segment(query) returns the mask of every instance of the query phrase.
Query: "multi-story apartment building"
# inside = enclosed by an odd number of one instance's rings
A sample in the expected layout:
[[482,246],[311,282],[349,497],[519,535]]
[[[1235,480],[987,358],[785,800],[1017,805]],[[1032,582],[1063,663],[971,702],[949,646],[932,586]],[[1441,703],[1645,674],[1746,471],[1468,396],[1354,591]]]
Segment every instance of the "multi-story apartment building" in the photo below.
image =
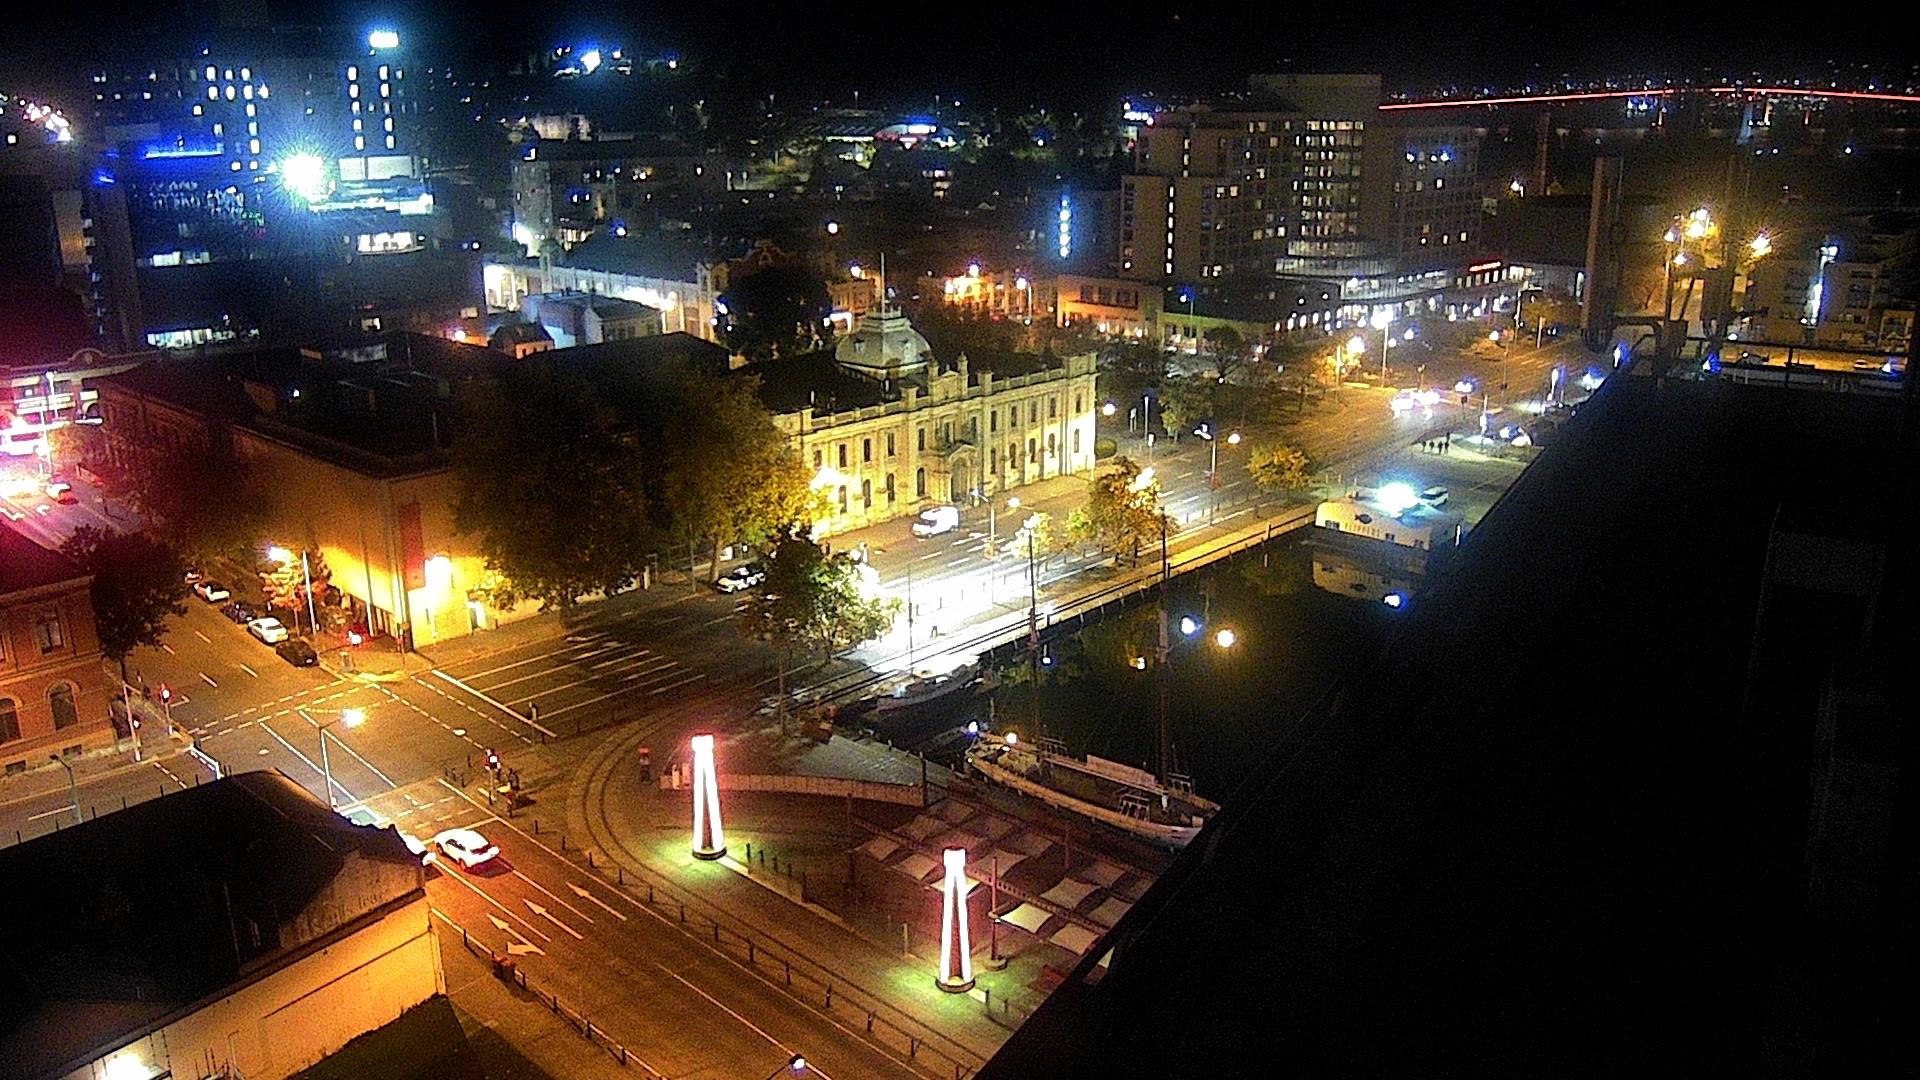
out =
[[1852,241],[1836,235],[1789,248],[1785,245],[1774,254],[1757,262],[1750,273],[1743,308],[1760,313],[1751,317],[1749,336],[1762,341],[1876,348],[1898,348],[1909,339],[1915,308],[1914,297],[1896,295],[1892,273],[1894,266],[1890,253],[1871,241]]
[[638,229],[641,216],[655,209],[656,198],[723,189],[727,181],[724,160],[670,140],[625,138],[536,142],[522,147],[512,165],[513,237],[536,255],[551,241],[569,247],[586,241],[605,225],[623,236],[627,218],[633,218]]
[[90,599],[91,575],[65,557],[8,528],[0,527],[0,766],[8,775],[47,764],[50,757],[69,756],[110,748],[117,742],[108,705],[110,695]]
[[1362,153],[1361,234],[1378,241],[1380,253],[1404,272],[1460,266],[1472,261],[1482,212],[1478,176],[1479,136],[1475,129],[1453,126],[1418,126],[1384,120],[1385,115],[1371,127]]
[[1193,281],[1239,273],[1272,273],[1281,259],[1351,255],[1361,236],[1361,147],[1379,96],[1379,76],[1361,75],[1255,76],[1251,92],[1237,99],[1160,113],[1136,141],[1134,172],[1122,179],[1118,262],[1124,275],[1146,279]]

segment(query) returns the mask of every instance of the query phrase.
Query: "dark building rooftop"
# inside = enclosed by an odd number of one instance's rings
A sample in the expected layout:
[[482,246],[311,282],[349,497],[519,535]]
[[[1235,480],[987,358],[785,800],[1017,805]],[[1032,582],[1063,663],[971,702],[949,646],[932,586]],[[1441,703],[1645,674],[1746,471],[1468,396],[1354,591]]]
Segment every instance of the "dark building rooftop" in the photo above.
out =
[[0,599],[10,594],[85,579],[88,575],[84,569],[56,551],[44,547],[32,539],[7,527],[0,527]]
[[[15,934],[0,963],[0,1060],[8,1077],[58,1076],[295,960],[364,920],[417,897],[423,886],[422,867],[393,830],[354,826],[279,773],[253,771],[215,781],[0,850],[0,916]],[[348,874],[353,886],[335,887]]]
[[620,238],[602,230],[566,252],[559,260],[561,264],[570,267],[675,281],[696,281],[696,265],[711,260],[700,245],[665,235],[641,235],[637,233]]
[[979,1075],[986,1079],[1193,1076],[1615,1076],[1892,1075],[1910,1067],[1916,907],[1913,695],[1904,672],[1914,646],[1913,443],[1900,434],[1901,400],[1711,382],[1664,382],[1632,373],[1612,378],[1490,513],[1429,592],[1415,598],[1382,656],[1356,660],[1351,677],[1291,734],[1113,932],[1104,975],[1098,947]]
[[190,356],[167,356],[106,380],[103,384],[160,400],[187,412],[268,435],[369,475],[400,475],[442,461],[459,415],[452,399],[461,385],[513,364],[511,358],[487,348],[426,335],[398,332],[382,335],[337,337],[317,347],[239,350]]

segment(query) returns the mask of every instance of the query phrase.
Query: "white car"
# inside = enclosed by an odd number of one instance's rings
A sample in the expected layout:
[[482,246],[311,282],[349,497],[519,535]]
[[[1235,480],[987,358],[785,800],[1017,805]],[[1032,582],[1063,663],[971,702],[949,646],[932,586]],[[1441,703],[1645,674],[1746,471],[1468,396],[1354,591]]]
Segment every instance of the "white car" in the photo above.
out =
[[249,633],[263,643],[273,645],[287,640],[289,636],[288,629],[275,617],[262,617],[248,622],[245,627]]
[[932,507],[921,511],[911,528],[913,535],[923,538],[928,538],[952,531],[958,527],[960,515],[958,508],[950,505]]
[[218,603],[231,599],[231,593],[223,584],[209,580],[201,580],[193,585],[193,591],[205,601],[209,603]]
[[442,855],[470,871],[487,863],[499,855],[499,849],[476,831],[468,829],[452,829],[440,833],[433,837],[431,844]]
[[1430,507],[1436,508],[1445,504],[1450,498],[1450,491],[1445,486],[1432,486],[1419,493],[1419,501]]
[[749,563],[735,568],[717,579],[713,584],[715,589],[723,593],[731,593],[748,589],[763,583],[766,577],[764,568],[759,563]]

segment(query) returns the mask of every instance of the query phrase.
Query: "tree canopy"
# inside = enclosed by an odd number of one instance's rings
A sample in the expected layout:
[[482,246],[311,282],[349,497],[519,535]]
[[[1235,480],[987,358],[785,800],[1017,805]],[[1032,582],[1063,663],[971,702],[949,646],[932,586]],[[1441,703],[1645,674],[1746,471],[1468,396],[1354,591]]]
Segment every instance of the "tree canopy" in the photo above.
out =
[[462,436],[456,443],[456,527],[479,534],[480,552],[501,580],[493,589],[495,602],[508,606],[527,598],[563,608],[592,593],[623,590],[638,579],[654,544],[643,469],[612,411],[602,403],[590,381],[554,362],[517,365],[497,382],[477,387],[470,402]]
[[1091,482],[1083,517],[1073,522],[1088,538],[1117,554],[1124,553],[1137,562],[1141,548],[1150,542],[1158,542],[1163,526],[1163,516],[1158,507],[1158,480],[1131,459],[1123,456],[1114,459],[1110,467],[1099,472]]
[[226,450],[188,445],[174,446],[150,441],[134,445],[126,458],[125,492],[153,535],[192,560],[228,555],[248,562],[265,518],[265,500],[256,483],[250,482],[248,465]]
[[1296,492],[1307,488],[1311,483],[1311,464],[1305,452],[1296,447],[1283,444],[1270,444],[1256,447],[1249,454],[1248,471],[1258,487],[1267,492],[1277,494]]
[[784,654],[799,651],[820,653],[822,660],[881,636],[891,628],[901,605],[897,598],[878,596],[863,583],[863,566],[846,553],[829,554],[797,529],[783,533],[775,542],[766,561],[766,581],[739,607],[738,626],[744,636],[767,641]]
[[118,533],[83,524],[61,545],[61,551],[92,574],[91,601],[102,652],[121,664],[137,646],[159,646],[170,619],[186,614],[185,561],[170,545],[141,533]]
[[757,360],[811,348],[832,308],[824,279],[797,258],[776,259],[732,281],[725,290],[722,329],[730,348]]
[[816,500],[804,468],[758,398],[757,380],[687,372],[672,387],[673,398],[683,406],[668,413],[664,421],[662,474],[658,485],[662,510],[676,540],[690,548],[703,539],[710,545],[712,576],[719,573],[718,549],[725,543],[741,542],[757,547],[789,526],[809,520]]

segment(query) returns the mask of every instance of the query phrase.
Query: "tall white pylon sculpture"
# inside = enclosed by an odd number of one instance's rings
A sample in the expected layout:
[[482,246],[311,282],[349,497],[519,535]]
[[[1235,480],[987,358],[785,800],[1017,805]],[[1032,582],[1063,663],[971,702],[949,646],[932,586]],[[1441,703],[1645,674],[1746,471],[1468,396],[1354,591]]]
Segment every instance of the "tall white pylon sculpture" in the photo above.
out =
[[960,848],[947,848],[943,853],[945,872],[942,888],[943,900],[940,971],[937,984],[941,990],[953,993],[963,993],[972,989],[975,984],[972,966],[967,904],[966,851]]
[[693,811],[692,854],[698,859],[715,860],[725,857],[727,850],[721,816],[714,751],[714,737],[708,733],[692,737],[690,744],[692,755],[692,795]]

